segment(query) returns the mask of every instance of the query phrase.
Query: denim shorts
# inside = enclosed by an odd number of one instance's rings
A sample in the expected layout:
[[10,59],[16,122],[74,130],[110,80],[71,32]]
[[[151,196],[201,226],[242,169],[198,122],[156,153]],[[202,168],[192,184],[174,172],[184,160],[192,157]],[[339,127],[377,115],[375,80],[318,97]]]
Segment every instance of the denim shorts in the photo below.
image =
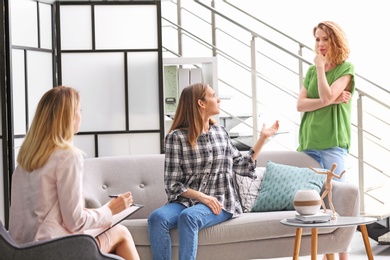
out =
[[[322,168],[330,170],[332,168],[332,164],[335,163],[337,164],[337,168],[335,169],[334,173],[338,175],[347,168],[347,164],[348,152],[346,148],[334,147],[322,150],[318,150],[310,149],[302,151],[310,156],[314,159],[320,164]],[[344,174],[341,179],[335,178],[334,179],[334,180],[344,182],[346,181],[345,176]]]

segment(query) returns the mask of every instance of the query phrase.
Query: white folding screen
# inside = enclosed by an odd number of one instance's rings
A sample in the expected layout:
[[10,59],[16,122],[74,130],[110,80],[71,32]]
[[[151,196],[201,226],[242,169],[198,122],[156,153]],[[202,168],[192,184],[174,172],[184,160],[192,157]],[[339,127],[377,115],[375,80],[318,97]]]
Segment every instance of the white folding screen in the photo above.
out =
[[[35,112],[37,104],[43,93],[57,85],[66,85],[78,89],[81,94],[83,110],[83,120],[79,134],[75,136],[75,145],[85,151],[88,157],[139,154],[161,153],[164,130],[162,104],[162,72],[160,6],[159,1],[137,1],[133,2],[115,1],[104,2],[82,1],[73,2],[24,0],[13,0],[9,2],[10,45],[10,78],[8,82],[11,94],[7,108],[10,112],[6,122],[12,122],[5,127],[11,130],[11,142],[7,141],[8,157],[15,160]],[[9,207],[7,196],[2,198],[7,184],[0,177],[0,220],[5,221],[5,209]],[[12,174],[15,161],[10,163],[0,160],[0,165],[6,167],[9,172],[3,171],[5,175]],[[14,147],[8,147],[12,141]]]
[[96,41],[96,49],[157,49],[158,45],[157,10],[156,5],[115,5],[97,5],[95,8],[95,19]]
[[[143,2],[128,4],[113,1],[108,4],[83,2],[72,3],[60,2],[56,7],[56,24],[52,24],[54,6],[29,0],[21,0],[11,2],[12,42],[12,70],[14,101],[14,134],[22,140],[34,116],[36,105],[43,93],[57,84],[75,87],[81,94],[83,110],[83,120],[79,135],[75,137],[75,144],[87,152],[87,157],[161,152],[161,142],[164,130],[161,107],[162,84],[161,67],[161,42],[159,34],[159,3]],[[126,144],[132,147],[122,149],[115,145],[110,146],[108,140],[114,143],[123,138],[127,140]],[[143,147],[137,147],[137,138],[140,138]],[[57,38],[53,37],[53,26],[56,30]],[[54,68],[58,70],[58,80],[56,72]]]
[[81,133],[75,137],[75,144],[87,153],[87,157],[138,154],[160,153],[164,130],[162,123],[161,98],[161,51],[159,35],[159,6],[154,3],[145,4],[95,3],[94,5],[85,3],[81,5],[61,3],[59,10],[60,24],[59,30],[60,34],[59,52],[61,56],[60,73],[60,84],[74,87],[80,91],[82,99],[83,115],[83,121],[80,129]]
[[158,75],[159,71],[157,64],[158,64],[158,56],[156,52],[129,52],[127,55],[127,71],[129,87],[128,100],[129,98],[129,124],[130,130],[154,129],[159,128],[159,119],[160,115],[159,110],[159,89],[155,87],[158,83],[158,78],[152,75]]
[[10,1],[11,32],[12,45],[24,46],[29,47],[38,47],[38,27],[37,23],[38,19],[38,7],[36,2],[29,0],[18,0],[16,1]]
[[73,87],[80,91],[82,104],[82,110],[83,120],[80,129],[81,132],[90,131],[122,131],[126,130],[125,117],[125,96],[124,55],[120,53],[92,53],[62,53],[62,84]]
[[13,87],[14,117],[14,133],[18,135],[26,133],[26,100],[25,77],[25,55],[23,50],[12,50],[12,57]]
[[27,78],[27,82],[26,80],[28,95],[28,100],[29,122],[30,124],[35,113],[36,107],[40,99],[46,91],[53,87],[53,60],[52,53],[48,52],[36,51],[26,51]]
[[66,6],[61,6],[60,20],[61,38],[61,48],[65,50],[92,50],[92,18],[91,5],[84,5],[70,6],[64,5]]
[[13,111],[14,135],[20,135],[25,134],[35,112],[37,103],[44,92],[53,87],[53,65],[52,32],[52,10],[51,5],[28,0],[10,1],[11,33],[11,40],[12,50],[11,54],[12,65],[11,72],[13,96]]
[[117,156],[131,154],[154,154],[159,153],[159,147],[150,144],[159,143],[160,139],[160,135],[157,133],[141,133],[137,134],[123,134],[99,135],[99,156]]
[[[29,127],[36,108],[37,103],[44,92],[53,87],[54,83],[54,56],[52,30],[53,26],[52,5],[29,0],[19,0],[15,1],[8,1],[10,8],[1,12],[8,12],[9,16],[9,36],[2,35],[11,45],[8,53],[9,63],[3,62],[8,65],[10,77],[7,80],[9,95],[7,95],[7,120],[2,119],[2,123],[7,122],[6,128],[10,132],[7,136],[7,161],[0,161],[4,170],[4,178],[0,178],[0,194],[4,194],[3,187],[9,183],[3,183],[4,179],[9,180],[8,176],[12,173],[19,148]],[[9,203],[6,195],[6,199],[0,199],[0,219],[4,221]]]

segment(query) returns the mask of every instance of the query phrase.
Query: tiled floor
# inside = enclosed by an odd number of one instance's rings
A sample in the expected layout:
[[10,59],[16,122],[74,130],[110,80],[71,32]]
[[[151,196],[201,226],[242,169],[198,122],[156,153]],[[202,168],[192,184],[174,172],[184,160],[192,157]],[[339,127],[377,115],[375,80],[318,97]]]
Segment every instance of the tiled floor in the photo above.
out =
[[[363,240],[360,232],[356,230],[356,233],[353,239],[351,246],[351,251],[349,256],[349,260],[366,260],[368,259],[366,253]],[[370,239],[370,242],[373,254],[375,260],[389,260],[390,258],[390,245],[381,245],[377,243],[377,241]],[[291,257],[289,258],[274,258],[271,260],[290,260],[293,258]],[[304,256],[299,258],[301,260],[309,260],[312,258],[309,256]],[[322,260],[322,255],[317,257],[318,260]],[[338,256],[336,256],[336,259],[338,259]]]

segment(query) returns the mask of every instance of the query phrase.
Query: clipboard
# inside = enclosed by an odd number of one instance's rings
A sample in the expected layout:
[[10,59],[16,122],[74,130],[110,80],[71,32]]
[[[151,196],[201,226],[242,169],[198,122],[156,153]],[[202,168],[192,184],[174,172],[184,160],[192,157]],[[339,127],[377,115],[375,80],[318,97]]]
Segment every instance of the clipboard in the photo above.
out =
[[144,205],[137,204],[133,204],[128,208],[127,208],[121,212],[113,216],[113,222],[111,226],[110,227],[91,229],[85,230],[84,233],[92,236],[96,238],[97,237],[100,235],[113,227],[127,218],[134,213],[144,207],[142,206]]

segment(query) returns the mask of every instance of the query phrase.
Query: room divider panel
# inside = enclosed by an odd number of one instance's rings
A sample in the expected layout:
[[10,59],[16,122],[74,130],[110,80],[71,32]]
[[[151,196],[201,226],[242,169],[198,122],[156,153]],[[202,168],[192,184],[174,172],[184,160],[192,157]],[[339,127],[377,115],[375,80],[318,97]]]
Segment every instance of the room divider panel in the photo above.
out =
[[82,98],[83,110],[83,123],[81,127],[81,132],[75,139],[76,144],[92,157],[133,154],[158,153],[162,151],[161,143],[164,127],[161,123],[162,114],[160,102],[162,98],[161,83],[161,50],[159,8],[158,1],[148,1],[143,3],[137,2],[96,2],[92,4],[86,2],[82,4],[65,2],[57,4],[57,16],[60,20],[57,24],[59,57],[59,83],[63,85],[70,85],[80,90]]
[[7,69],[10,74],[2,84],[2,109],[8,113],[3,113],[1,139],[3,146],[2,166],[4,178],[0,178],[0,217],[8,225],[8,217],[10,186],[18,150],[31,123],[38,102],[44,92],[58,85],[70,86],[80,91],[82,104],[83,121],[79,132],[75,137],[75,145],[84,151],[87,157],[93,157],[140,154],[163,153],[164,128],[161,29],[161,10],[160,1],[61,1],[45,0],[37,1],[29,0],[1,1],[5,7],[3,15],[8,20],[2,25],[9,33],[2,38],[9,46],[1,46],[7,55],[1,56],[3,74]]

